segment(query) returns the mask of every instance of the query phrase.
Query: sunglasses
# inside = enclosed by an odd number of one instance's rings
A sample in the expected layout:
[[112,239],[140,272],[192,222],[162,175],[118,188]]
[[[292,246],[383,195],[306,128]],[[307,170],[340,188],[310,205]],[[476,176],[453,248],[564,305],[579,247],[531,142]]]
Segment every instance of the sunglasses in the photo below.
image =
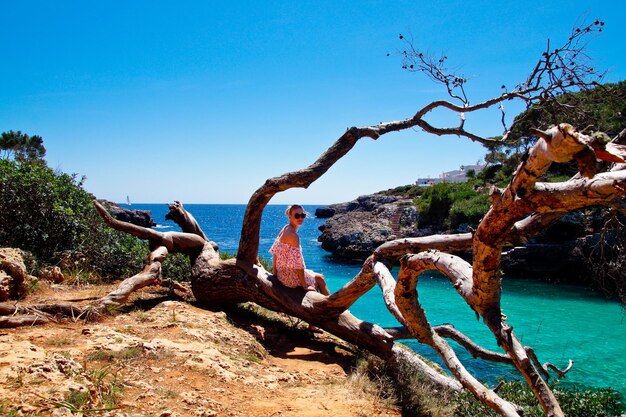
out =
[[299,219],[301,218],[303,219],[307,217],[306,213],[295,213],[294,216],[295,219]]

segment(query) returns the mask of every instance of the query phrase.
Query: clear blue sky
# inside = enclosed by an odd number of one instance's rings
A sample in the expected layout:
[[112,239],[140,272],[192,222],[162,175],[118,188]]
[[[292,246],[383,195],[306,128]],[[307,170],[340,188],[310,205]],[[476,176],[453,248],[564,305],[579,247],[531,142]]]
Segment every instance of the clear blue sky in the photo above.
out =
[[[309,165],[348,128],[407,118],[430,100],[447,98],[443,90],[420,75],[404,72],[396,52],[403,47],[397,34],[411,34],[420,48],[438,54],[445,51],[451,65],[472,78],[468,89],[473,102],[499,94],[502,83],[512,86],[529,72],[550,37],[554,45],[563,41],[577,22],[599,18],[606,22],[604,33],[593,39],[588,50],[599,66],[608,70],[607,82],[626,79],[626,6],[616,1],[269,1],[20,1],[0,0],[2,64],[0,68],[0,131],[17,130],[42,136],[48,152],[46,159],[52,168],[87,176],[86,189],[100,198],[123,202],[128,194],[134,202],[244,203],[267,178]],[[417,130],[364,140],[307,190],[292,190],[276,196],[271,203],[301,202],[307,204],[347,201],[361,195],[413,182],[418,177],[433,176],[483,158],[483,147],[457,137],[433,137]],[[483,135],[501,134],[497,113],[471,118],[468,123]],[[443,120],[436,114],[433,123]]]

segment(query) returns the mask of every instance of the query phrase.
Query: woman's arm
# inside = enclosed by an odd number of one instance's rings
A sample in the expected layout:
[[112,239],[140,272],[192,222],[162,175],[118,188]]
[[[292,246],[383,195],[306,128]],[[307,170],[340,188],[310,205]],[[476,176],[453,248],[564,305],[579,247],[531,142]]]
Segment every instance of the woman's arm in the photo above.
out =
[[306,284],[305,279],[304,269],[296,269],[296,272],[297,274],[302,287],[306,289],[307,288]]

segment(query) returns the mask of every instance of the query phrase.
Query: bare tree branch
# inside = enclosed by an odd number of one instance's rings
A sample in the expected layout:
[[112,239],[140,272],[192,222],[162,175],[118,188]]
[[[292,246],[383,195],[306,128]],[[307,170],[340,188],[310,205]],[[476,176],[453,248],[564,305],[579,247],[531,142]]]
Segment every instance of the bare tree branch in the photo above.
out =
[[93,204],[108,226],[115,229],[149,241],[151,247],[163,246],[171,253],[181,252],[190,255],[195,255],[205,246],[206,239],[196,234],[180,232],[168,232],[164,233],[151,229],[120,221],[112,218],[107,211],[101,204],[94,200]]
[[441,257],[442,254],[436,251],[430,251],[403,258],[399,274],[395,294],[396,303],[404,318],[407,327],[420,343],[428,344],[437,352],[453,375],[471,392],[485,404],[503,416],[519,417],[518,407],[500,397],[494,392],[488,389],[471,375],[458,359],[454,351],[432,328],[419,301],[416,288],[419,275],[426,270],[437,270],[441,272],[453,281],[458,292],[466,299],[471,298],[470,294],[465,293],[469,286],[471,291],[471,273],[467,270],[469,266],[466,262],[450,255]]
[[[444,86],[448,94],[458,105],[444,101],[436,101],[426,106],[414,116],[423,121],[419,124],[425,131],[435,134],[456,134],[484,144],[496,143],[464,130],[465,114],[497,105],[502,113],[503,137],[501,142],[507,142],[509,132],[524,119],[515,120],[510,126],[506,126],[503,103],[514,99],[523,101],[528,108],[539,103],[551,102],[558,106],[557,97],[572,90],[585,89],[596,86],[605,74],[590,65],[591,59],[585,52],[589,36],[602,31],[605,22],[597,20],[589,24],[575,27],[566,41],[559,47],[552,49],[548,40],[546,49],[524,82],[517,85],[509,92],[503,84],[503,94],[475,105],[471,105],[465,86],[470,79],[446,67],[448,58],[445,54],[437,58],[416,48],[412,39],[400,35],[400,39],[404,41],[406,49],[400,53],[402,60],[402,68],[411,72],[420,72],[433,81]],[[459,114],[460,122],[458,127],[441,129],[431,126],[424,120],[424,116],[435,108],[445,108]]]

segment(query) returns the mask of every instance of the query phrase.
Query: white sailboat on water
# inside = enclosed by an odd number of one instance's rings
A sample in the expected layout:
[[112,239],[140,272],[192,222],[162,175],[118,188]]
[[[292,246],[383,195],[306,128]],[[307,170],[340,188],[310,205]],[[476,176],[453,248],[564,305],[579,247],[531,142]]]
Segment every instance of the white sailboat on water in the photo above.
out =
[[128,195],[127,195],[126,199],[127,205],[131,206],[132,205],[130,199]]

